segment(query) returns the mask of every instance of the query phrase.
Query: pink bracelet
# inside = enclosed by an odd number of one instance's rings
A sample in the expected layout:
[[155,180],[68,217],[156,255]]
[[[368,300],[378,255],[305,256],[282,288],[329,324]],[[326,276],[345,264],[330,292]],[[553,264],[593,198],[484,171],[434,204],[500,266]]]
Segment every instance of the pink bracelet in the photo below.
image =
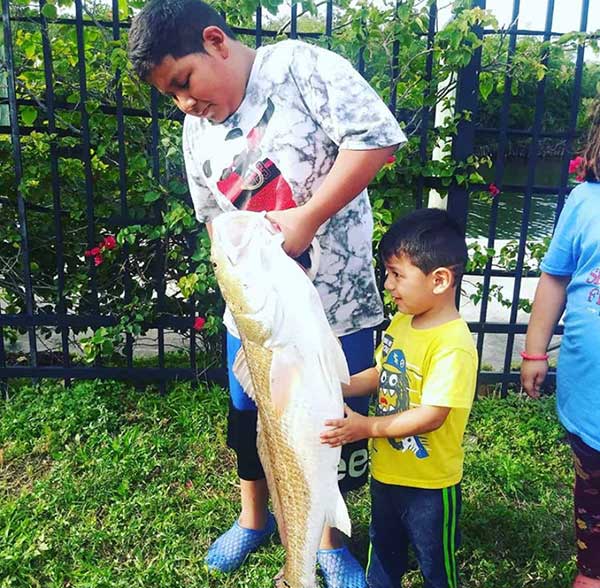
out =
[[544,361],[548,360],[548,354],[543,354],[539,355],[529,354],[525,351],[521,351],[520,353],[521,357],[525,360],[538,361]]

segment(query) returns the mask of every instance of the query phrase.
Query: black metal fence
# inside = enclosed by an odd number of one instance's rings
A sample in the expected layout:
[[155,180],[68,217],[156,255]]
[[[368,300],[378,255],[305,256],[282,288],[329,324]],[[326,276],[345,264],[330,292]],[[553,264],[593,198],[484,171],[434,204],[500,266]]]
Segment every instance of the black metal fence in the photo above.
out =
[[[87,263],[89,291],[86,313],[72,313],[69,309],[65,278],[62,226],[68,213],[61,203],[62,178],[59,160],[63,153],[53,140],[49,151],[52,197],[52,206],[32,204],[22,189],[23,169],[22,138],[36,132],[59,136],[69,133],[56,122],[62,109],[79,111],[80,131],[75,137],[83,172],[82,192],[86,203],[86,242],[91,249],[97,238],[95,206],[96,184],[89,123],[90,117],[84,40],[88,27],[103,27],[117,43],[129,23],[119,21],[119,0],[112,0],[112,20],[95,20],[85,17],[83,0],[74,0],[74,15],[47,20],[46,0],[39,0],[39,15],[18,16],[8,0],[2,0],[6,96],[0,96],[0,135],[10,136],[16,188],[13,193],[0,194],[0,206],[17,207],[19,224],[23,312],[10,314],[0,307],[0,381],[20,377],[43,378],[111,378],[165,382],[172,379],[221,378],[224,370],[200,367],[196,362],[197,343],[192,324],[197,308],[193,297],[184,314],[159,313],[159,319],[149,326],[157,332],[157,365],[143,368],[134,362],[134,335],[127,333],[124,365],[103,365],[99,358],[92,365],[72,364],[70,338],[71,330],[116,325],[119,318],[100,310],[94,263]],[[451,149],[456,161],[464,161],[475,152],[478,139],[494,137],[498,144],[493,171],[493,182],[504,193],[523,194],[518,245],[513,271],[494,269],[491,257],[483,271],[471,272],[470,278],[482,280],[479,319],[470,322],[481,357],[489,337],[502,337],[504,365],[480,372],[480,383],[501,383],[504,393],[509,383],[518,381],[518,374],[512,365],[516,337],[526,332],[526,325],[517,321],[522,280],[537,274],[526,270],[526,246],[533,197],[541,195],[555,204],[557,218],[570,189],[568,169],[577,132],[585,47],[582,43],[577,50],[568,129],[544,129],[543,120],[546,97],[546,77],[537,84],[534,119],[529,129],[509,128],[509,115],[513,98],[511,75],[506,73],[498,127],[483,127],[478,120],[479,80],[482,58],[481,49],[460,73],[456,95],[456,111],[473,113],[461,121]],[[146,117],[150,126],[148,152],[154,177],[158,179],[161,172],[159,156],[161,110],[157,93],[151,90],[149,109],[124,105],[121,72],[116,70],[114,102],[95,104],[94,109],[115,118],[119,172],[116,189],[120,206],[118,226],[127,226],[140,221],[128,217],[128,194],[125,128],[129,117]],[[54,241],[56,304],[49,312],[37,307],[30,253],[29,218],[33,215],[46,215],[48,236]],[[42,31],[44,96],[25,96],[17,89],[14,56],[15,28],[25,23]],[[70,27],[77,37],[79,94],[75,103],[56,98],[52,50],[48,32],[50,26]],[[553,20],[556,0],[547,0],[545,30],[526,30],[519,27],[520,0],[513,0],[513,22],[501,33],[508,37],[508,65],[515,56],[518,40],[532,36],[549,40],[566,31],[557,32]],[[558,185],[538,185],[536,178],[540,141],[546,138],[565,142]],[[496,278],[511,278],[512,286],[510,316],[506,322],[488,321],[488,298]],[[523,183],[507,183],[505,177],[508,145],[513,138],[529,140],[527,174]],[[188,332],[188,365],[172,368],[165,364],[165,330],[173,327]],[[471,191],[486,189],[487,185],[465,187],[454,183],[448,189],[448,210],[467,229]],[[292,3],[289,37],[333,39],[334,1],[326,1],[323,33],[299,33],[297,4]],[[418,156],[423,164],[431,157],[428,136],[434,129],[435,110],[426,105],[416,118],[420,140]],[[45,327],[55,328],[59,336],[58,365],[41,365],[39,346],[39,329]],[[8,353],[4,331],[8,326],[26,331],[29,350],[18,359]],[[277,32],[265,29],[260,5],[255,13],[255,27],[235,31],[246,38],[253,37],[256,47]],[[399,47],[397,42],[393,45],[390,63],[390,109],[402,118],[396,95]],[[416,207],[425,206],[428,189],[439,187],[439,179],[420,176],[414,189]],[[495,246],[501,198],[491,203],[487,248]],[[429,49],[433,44],[438,25],[438,10],[435,2],[430,5],[427,29],[423,34]],[[23,122],[22,109],[43,102],[45,122]],[[156,306],[164,308],[168,290],[164,277],[158,270],[154,284]],[[587,31],[590,0],[581,0],[580,31]],[[429,83],[432,78],[433,54],[428,53],[422,77]],[[131,276],[124,247],[127,275],[122,289],[125,301],[130,296]],[[356,68],[365,75],[365,54],[361,49],[356,56]],[[161,204],[153,203],[148,222],[161,218]],[[499,31],[475,29],[477,36],[498,35]],[[474,7],[486,8],[486,0],[473,0]],[[2,121],[2,111],[9,110],[9,125]],[[548,52],[542,60],[551,69]],[[159,257],[168,253],[159,247]]]

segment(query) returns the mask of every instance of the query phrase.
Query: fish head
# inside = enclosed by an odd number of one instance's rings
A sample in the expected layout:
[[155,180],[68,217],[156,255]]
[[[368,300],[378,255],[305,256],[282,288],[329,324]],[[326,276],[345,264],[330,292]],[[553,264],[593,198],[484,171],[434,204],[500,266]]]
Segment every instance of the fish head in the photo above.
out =
[[222,214],[215,218],[212,224],[212,240],[211,255],[217,279],[224,298],[236,320],[239,315],[255,316],[260,313],[262,324],[269,323],[269,306],[267,302],[273,290],[273,282],[276,277],[274,270],[275,256],[285,254],[281,247],[283,237],[261,213],[246,211],[233,211]]

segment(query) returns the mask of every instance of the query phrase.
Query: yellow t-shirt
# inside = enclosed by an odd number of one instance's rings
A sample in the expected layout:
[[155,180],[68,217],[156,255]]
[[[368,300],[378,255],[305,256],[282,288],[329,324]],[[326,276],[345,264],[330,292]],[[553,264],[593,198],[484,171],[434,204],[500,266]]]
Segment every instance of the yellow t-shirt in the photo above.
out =
[[372,440],[371,467],[372,476],[382,483],[432,489],[448,487],[459,482],[462,478],[464,454],[462,442],[475,391],[477,372],[477,351],[465,320],[457,319],[430,329],[416,329],[412,327],[412,316],[397,313],[385,333],[375,356],[379,373],[379,382],[376,414],[381,417],[423,405],[448,407],[452,408],[441,428],[429,433],[400,439],[376,438]]

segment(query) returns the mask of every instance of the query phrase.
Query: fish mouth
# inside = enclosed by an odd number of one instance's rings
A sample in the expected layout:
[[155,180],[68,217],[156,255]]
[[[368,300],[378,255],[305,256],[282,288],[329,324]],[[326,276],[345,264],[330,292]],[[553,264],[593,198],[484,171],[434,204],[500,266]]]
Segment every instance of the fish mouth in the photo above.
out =
[[[253,216],[249,216],[240,211],[233,213],[226,213],[216,218],[212,224],[223,223],[227,225],[227,230],[219,230],[218,245],[225,255],[231,265],[235,266],[244,252],[249,246],[255,232],[256,224],[257,220],[254,213],[247,213]],[[215,237],[213,245],[217,245]],[[228,214],[236,215],[232,217]]]

